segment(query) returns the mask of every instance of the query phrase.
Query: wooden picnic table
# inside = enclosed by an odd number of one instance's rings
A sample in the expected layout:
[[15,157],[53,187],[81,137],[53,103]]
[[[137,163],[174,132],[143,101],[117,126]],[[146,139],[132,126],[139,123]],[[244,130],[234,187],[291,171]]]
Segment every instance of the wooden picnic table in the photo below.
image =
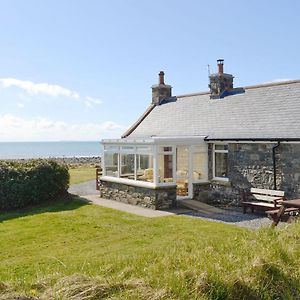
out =
[[300,210],[300,199],[295,199],[291,200],[285,200],[281,202],[281,206],[282,205],[279,209],[276,217],[273,218],[273,224],[271,225],[275,226],[277,225],[286,211],[299,210]]

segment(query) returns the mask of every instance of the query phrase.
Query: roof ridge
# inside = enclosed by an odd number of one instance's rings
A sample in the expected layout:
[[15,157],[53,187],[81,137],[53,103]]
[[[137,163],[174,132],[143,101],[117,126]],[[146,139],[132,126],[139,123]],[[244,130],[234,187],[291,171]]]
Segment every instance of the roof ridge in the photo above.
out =
[[265,87],[274,86],[283,85],[287,85],[291,84],[300,83],[300,79],[296,79],[298,80],[290,80],[274,82],[265,83],[253,85],[243,87],[245,88],[243,89],[251,89]]
[[[298,80],[291,80],[275,82],[264,83],[252,85],[247,86],[243,87],[242,86],[234,88],[233,90],[236,89],[241,88],[248,89],[252,89],[266,87],[276,86],[293,84],[298,83],[300,83],[300,79],[296,79]],[[181,98],[194,96],[198,96],[203,95],[210,94],[210,91],[205,91],[207,92],[198,92],[186,94],[184,94],[176,96],[177,98]]]

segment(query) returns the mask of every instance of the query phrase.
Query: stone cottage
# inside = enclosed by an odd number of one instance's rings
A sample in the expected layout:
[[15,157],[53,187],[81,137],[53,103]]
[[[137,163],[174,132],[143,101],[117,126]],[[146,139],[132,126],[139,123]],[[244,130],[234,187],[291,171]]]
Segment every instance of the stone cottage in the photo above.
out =
[[251,187],[284,190],[287,198],[300,197],[300,80],[280,82],[243,87],[233,87],[233,75],[224,73],[223,67],[224,61],[218,59],[218,73],[210,75],[209,92],[172,96],[172,87],[164,83],[164,73],[160,71],[158,84],[152,86],[152,102],[136,123],[119,139],[102,141],[104,147],[103,170],[100,190],[101,196],[137,205],[158,209],[175,206],[177,200],[189,198],[212,203],[224,202],[238,205]]

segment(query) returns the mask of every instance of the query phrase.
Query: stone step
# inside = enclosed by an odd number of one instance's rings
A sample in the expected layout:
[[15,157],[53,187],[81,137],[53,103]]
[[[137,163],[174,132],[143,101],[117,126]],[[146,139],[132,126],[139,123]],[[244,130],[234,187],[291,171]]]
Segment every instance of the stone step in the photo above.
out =
[[185,200],[181,200],[179,201],[180,205],[196,211],[198,211],[202,213],[211,214],[220,213],[224,213],[224,210],[221,209],[196,200],[187,199]]

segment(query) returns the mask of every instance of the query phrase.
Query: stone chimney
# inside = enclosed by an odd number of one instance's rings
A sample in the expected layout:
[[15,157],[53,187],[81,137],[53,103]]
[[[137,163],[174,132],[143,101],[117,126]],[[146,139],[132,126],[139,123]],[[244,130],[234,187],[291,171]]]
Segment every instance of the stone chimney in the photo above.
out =
[[209,77],[210,82],[209,86],[211,94],[210,98],[214,99],[217,99],[225,97],[227,92],[233,89],[233,80],[234,76],[233,75],[224,73],[224,61],[223,59],[219,59],[218,61],[217,59],[218,69],[218,73],[212,74]]
[[164,81],[164,72],[162,71],[160,71],[159,76],[159,80],[157,85],[154,85],[150,88],[152,88],[152,104],[159,105],[161,101],[161,100],[170,98],[172,95],[172,88],[170,85],[166,85]]

